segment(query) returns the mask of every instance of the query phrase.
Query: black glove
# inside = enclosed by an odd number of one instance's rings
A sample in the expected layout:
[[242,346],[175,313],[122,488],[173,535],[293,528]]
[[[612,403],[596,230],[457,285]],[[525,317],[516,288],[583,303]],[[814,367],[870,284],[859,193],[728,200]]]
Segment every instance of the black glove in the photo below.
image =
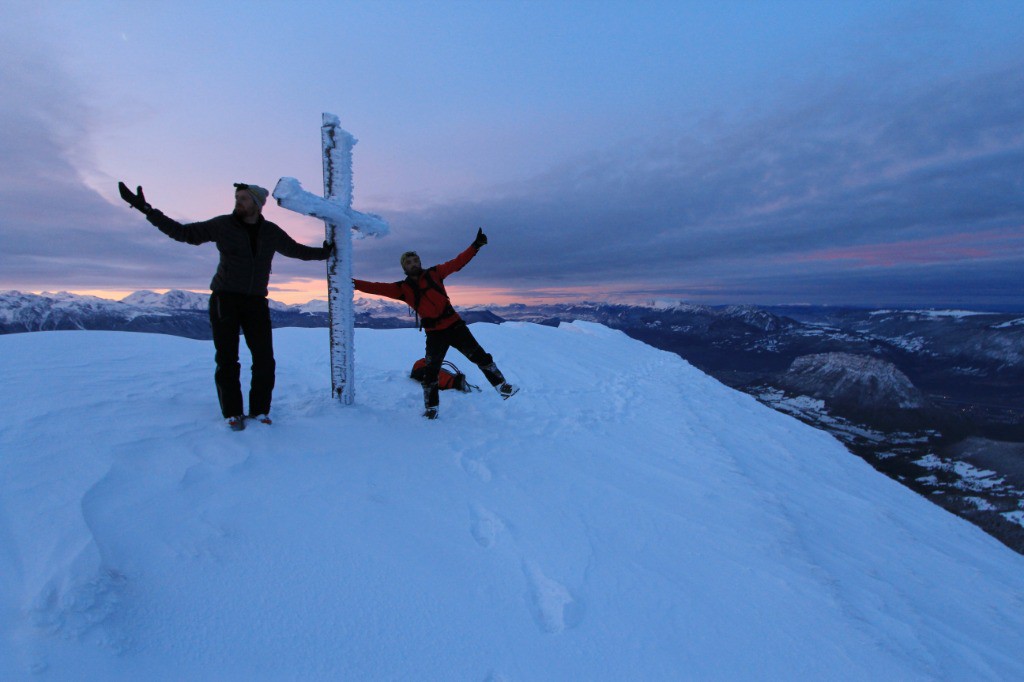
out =
[[329,257],[334,253],[335,249],[333,242],[329,242],[325,240],[322,247],[327,257]]
[[149,215],[153,210],[151,206],[147,203],[143,194],[142,186],[138,186],[137,193],[132,193],[123,182],[119,182],[118,186],[121,197],[132,207],[140,211],[145,215]]
[[478,228],[478,232],[475,239],[471,245],[479,250],[482,246],[487,244],[488,242],[487,236],[482,232],[482,228]]

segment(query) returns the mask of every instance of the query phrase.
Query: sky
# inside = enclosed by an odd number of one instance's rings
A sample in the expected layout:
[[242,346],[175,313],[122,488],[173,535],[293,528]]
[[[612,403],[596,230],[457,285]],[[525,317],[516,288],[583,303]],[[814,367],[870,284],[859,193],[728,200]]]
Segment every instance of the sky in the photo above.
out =
[[[71,331],[0,335],[0,631],[0,678],[6,681],[323,680],[593,680],[843,680],[848,681],[1021,680],[1024,675],[1024,558],[976,527],[872,468],[829,435],[728,388],[679,359],[600,325],[577,322],[554,327],[520,323],[474,325],[474,332],[521,391],[506,402],[493,392],[442,391],[440,419],[423,420],[421,388],[407,374],[423,343],[416,329],[354,330],[359,359],[354,406],[330,398],[326,328],[276,330],[277,377],[272,426],[255,423],[234,434],[221,419],[210,376],[211,343],[157,334]],[[473,383],[486,384],[475,366],[463,366]],[[1005,511],[1007,521],[1023,523],[1024,510]]]
[[[397,257],[412,248],[430,265],[456,256],[483,226],[491,241],[472,264],[448,282],[456,303],[681,300],[699,303],[982,306],[1024,306],[1024,40],[1024,3],[1013,1],[558,2],[68,2],[7,0],[0,45],[0,289],[122,294],[141,289],[206,289],[218,259],[213,245],[188,246],[166,239],[119,199],[115,184],[142,185],[151,204],[184,223],[231,212],[234,181],[274,187],[279,177],[296,177],[312,192],[321,190],[320,131],[321,113],[333,113],[355,137],[353,209],[382,215],[392,224],[389,236],[355,242],[354,275],[379,282],[402,279]],[[326,295],[323,265],[275,258],[271,297],[292,304]],[[305,244],[320,244],[324,224],[269,205],[264,214]]]

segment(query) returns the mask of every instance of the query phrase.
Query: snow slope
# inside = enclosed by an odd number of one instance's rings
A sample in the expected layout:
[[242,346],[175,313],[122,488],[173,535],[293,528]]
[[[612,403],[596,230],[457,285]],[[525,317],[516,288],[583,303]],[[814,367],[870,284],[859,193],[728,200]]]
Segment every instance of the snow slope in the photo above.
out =
[[[278,376],[272,426],[253,425],[240,434],[227,431],[215,406],[211,343],[161,335],[73,331],[0,336],[0,680],[903,680],[1024,679],[1024,558],[876,472],[828,436],[723,386],[679,359],[596,324],[576,323],[555,328],[513,322],[472,328],[521,393],[505,403],[494,393],[442,394],[441,420],[422,420],[420,389],[406,374],[423,347],[415,330],[356,330],[357,404],[346,409],[330,398],[326,329],[276,329]],[[456,354],[453,358],[479,384],[479,372]]]

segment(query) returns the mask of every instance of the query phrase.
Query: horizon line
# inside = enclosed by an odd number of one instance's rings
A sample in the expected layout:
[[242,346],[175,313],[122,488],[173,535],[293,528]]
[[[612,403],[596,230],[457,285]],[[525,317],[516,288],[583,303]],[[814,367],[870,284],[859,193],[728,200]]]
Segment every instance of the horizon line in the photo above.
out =
[[[979,308],[978,312],[1015,314],[1024,312],[1024,304],[966,303],[926,304],[914,303],[823,303],[802,301],[794,302],[761,303],[741,302],[699,302],[680,297],[635,295],[618,297],[610,296],[602,298],[571,297],[562,295],[557,297],[533,297],[539,300],[510,300],[506,302],[490,301],[481,303],[453,304],[456,308],[473,309],[519,305],[528,306],[547,306],[588,304],[651,307],[661,304],[681,304],[713,308],[726,307],[776,308],[781,307],[804,308],[838,308],[872,310],[886,309],[943,311],[954,310],[966,310],[965,305]],[[174,290],[208,296],[211,291],[179,288],[131,289],[63,289],[58,291],[9,289],[0,291],[41,296],[64,294],[79,296],[89,296],[113,302],[123,302],[124,298],[140,292],[151,292],[162,296]],[[300,302],[291,303],[274,298],[272,293],[266,297],[276,303],[290,307],[307,305],[314,302],[327,303],[329,299],[316,297]],[[373,300],[392,301],[385,297],[369,295],[357,295],[354,300]]]

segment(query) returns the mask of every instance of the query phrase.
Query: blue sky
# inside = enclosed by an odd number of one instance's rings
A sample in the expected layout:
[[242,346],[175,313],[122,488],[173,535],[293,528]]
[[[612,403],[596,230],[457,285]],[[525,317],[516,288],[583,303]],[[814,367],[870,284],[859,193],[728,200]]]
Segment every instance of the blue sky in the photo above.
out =
[[[320,113],[333,112],[355,136],[355,209],[382,214],[393,224],[390,236],[356,242],[354,270],[363,279],[399,280],[398,254],[415,248],[429,264],[455,256],[482,225],[492,242],[470,266],[451,279],[457,302],[595,299],[678,299],[710,303],[815,303],[881,305],[1024,305],[1024,45],[1024,2],[23,2],[6,2],[0,45],[0,289],[122,292],[172,288],[205,290],[217,261],[214,247],[173,243],[120,203],[115,183],[142,184],[151,203],[184,222],[229,212],[236,180],[272,187],[280,176],[298,177],[309,190],[321,188]],[[324,290],[322,265],[276,259],[271,297],[295,303]],[[306,244],[320,243],[323,225],[272,206],[265,214]]]

